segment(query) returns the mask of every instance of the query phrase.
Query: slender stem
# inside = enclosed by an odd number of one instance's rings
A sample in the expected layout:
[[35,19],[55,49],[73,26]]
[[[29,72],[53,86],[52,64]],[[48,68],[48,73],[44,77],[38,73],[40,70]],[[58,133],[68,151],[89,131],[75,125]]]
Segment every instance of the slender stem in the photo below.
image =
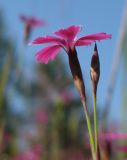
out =
[[94,131],[95,145],[95,150],[97,158],[97,160],[100,160],[100,152],[99,145],[98,132],[98,125],[97,112],[96,98],[96,93],[93,88],[93,98],[94,112]]
[[85,114],[86,118],[87,124],[89,135],[90,144],[92,153],[93,160],[96,160],[95,148],[93,135],[92,130],[92,128],[89,115],[88,112],[85,100],[83,98],[82,102]]
[[97,154],[98,142],[98,127],[97,114],[96,100],[96,96],[93,92],[93,98],[94,112],[94,130],[95,144],[95,150]]

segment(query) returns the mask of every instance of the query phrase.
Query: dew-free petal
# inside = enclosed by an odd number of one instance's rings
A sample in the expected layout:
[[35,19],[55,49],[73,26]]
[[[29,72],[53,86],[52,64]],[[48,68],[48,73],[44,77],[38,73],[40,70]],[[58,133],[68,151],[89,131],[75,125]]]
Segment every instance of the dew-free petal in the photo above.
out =
[[75,46],[86,46],[90,45],[95,41],[87,40],[78,40],[75,42]]
[[47,36],[43,37],[39,37],[37,38],[31,43],[29,44],[39,44],[52,43],[61,45],[62,47],[66,47],[66,43],[64,39],[59,38],[52,36]]
[[45,26],[46,24],[47,23],[43,20],[40,20],[36,18],[32,17],[29,19],[29,24],[33,26]]
[[104,40],[109,39],[113,36],[111,34],[107,34],[107,33],[102,32],[100,33],[92,34],[81,37],[79,40],[95,40],[93,41],[100,40]]
[[74,40],[76,36],[80,31],[81,30],[81,26],[79,26],[73,25],[69,27],[64,29],[61,29],[53,33],[61,37],[70,42],[70,41],[74,41]]
[[61,46],[57,45],[53,45],[55,46],[50,46],[46,47],[41,50],[36,54],[36,58],[38,62],[42,62],[46,64],[50,61],[48,60],[54,60],[54,59],[59,52],[61,48]]
[[[53,33],[60,37],[49,36],[43,37],[39,37],[34,40],[31,44],[37,44],[52,43],[53,45],[54,46],[47,47],[38,52],[37,56],[37,60],[40,61],[44,62],[45,63],[49,63],[47,62],[51,59],[54,59],[55,56],[54,55],[57,54],[57,49],[59,52],[60,48],[62,48],[66,51],[68,55],[72,52],[74,51],[76,46],[86,46],[90,45],[97,40],[102,40],[111,38],[112,35],[111,34],[103,33],[104,32],[89,35],[83,36],[82,37],[77,39],[76,35],[80,32],[81,28],[81,26],[77,25],[72,25],[67,28],[61,29]],[[51,47],[54,50],[52,51],[51,52]],[[57,47],[58,46],[60,47]],[[45,54],[42,54],[43,53]],[[53,58],[52,56],[53,55]]]
[[44,26],[46,25],[46,21],[39,19],[38,19],[34,17],[28,17],[24,15],[20,15],[20,17],[21,21],[22,21],[28,25],[35,27]]

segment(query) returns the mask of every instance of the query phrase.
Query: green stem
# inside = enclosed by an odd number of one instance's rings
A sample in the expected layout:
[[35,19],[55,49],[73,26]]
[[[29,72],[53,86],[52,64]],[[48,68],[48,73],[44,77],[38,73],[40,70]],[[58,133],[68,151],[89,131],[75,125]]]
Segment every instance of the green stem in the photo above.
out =
[[95,143],[95,150],[97,154],[98,142],[98,127],[97,114],[96,100],[96,96],[93,92],[93,97],[94,111],[94,129]]
[[85,100],[82,100],[82,102],[85,114],[86,118],[86,119],[88,130],[90,143],[92,154],[93,160],[96,160],[95,148],[93,135],[92,130],[92,128],[89,115],[88,112]]
[[97,160],[100,160],[100,152],[99,145],[98,132],[98,124],[97,115],[97,111],[96,98],[96,91],[95,93],[93,89],[93,98],[94,112],[94,132],[95,146],[95,151],[97,158]]

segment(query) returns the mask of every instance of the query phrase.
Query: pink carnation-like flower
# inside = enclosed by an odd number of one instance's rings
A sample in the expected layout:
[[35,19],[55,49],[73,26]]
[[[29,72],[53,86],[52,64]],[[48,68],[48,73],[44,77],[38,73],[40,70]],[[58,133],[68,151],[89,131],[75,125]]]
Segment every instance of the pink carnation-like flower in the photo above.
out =
[[21,21],[28,25],[32,27],[40,27],[46,25],[46,22],[43,20],[38,19],[34,17],[28,17],[24,15],[21,15],[20,17]]
[[42,62],[46,64],[50,61],[48,60],[54,60],[56,56],[59,52],[62,47],[67,53],[67,54],[71,53],[70,50],[74,50],[76,46],[86,46],[90,45],[97,40],[103,40],[111,38],[111,34],[107,34],[102,32],[100,33],[93,34],[84,36],[79,38],[76,37],[77,35],[81,30],[81,26],[79,26],[73,25],[69,27],[64,29],[61,29],[53,33],[58,36],[48,36],[48,35],[44,37],[39,37],[35,39],[32,43],[33,44],[44,44],[49,43],[53,45],[46,47],[39,51],[36,55],[37,61]]

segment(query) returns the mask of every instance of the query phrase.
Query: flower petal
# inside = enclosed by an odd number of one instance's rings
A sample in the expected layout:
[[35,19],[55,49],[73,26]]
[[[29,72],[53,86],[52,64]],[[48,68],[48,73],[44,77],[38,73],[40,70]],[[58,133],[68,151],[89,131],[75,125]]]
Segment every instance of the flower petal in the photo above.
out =
[[46,21],[38,19],[34,17],[28,17],[24,15],[20,15],[20,19],[25,23],[29,25],[34,27],[45,26],[46,25]]
[[65,43],[64,39],[59,38],[52,36],[46,36],[44,37],[40,37],[36,38],[33,42],[29,43],[30,45],[33,44],[39,44],[52,43],[61,45],[62,47],[66,47],[66,41]]
[[74,46],[86,46],[90,45],[95,41],[87,40],[78,40],[76,41]]
[[110,34],[105,33],[101,32],[103,33],[99,33],[87,35],[80,38],[79,40],[95,40],[93,41],[99,40],[103,40],[111,38],[113,36]]
[[39,26],[37,27],[41,26],[45,26],[46,24],[47,23],[43,20],[40,20],[36,18],[32,17],[29,19],[29,24],[32,26],[36,26],[34,27]]
[[73,25],[69,27],[64,29],[61,29],[53,33],[61,37],[70,42],[71,41],[73,41],[78,33],[80,32],[81,28],[81,26],[79,26]]
[[38,62],[42,62],[46,64],[50,61],[48,60],[54,60],[54,59],[59,52],[61,48],[61,46],[57,45],[53,45],[55,46],[50,46],[46,47],[41,50],[36,54],[36,58]]

